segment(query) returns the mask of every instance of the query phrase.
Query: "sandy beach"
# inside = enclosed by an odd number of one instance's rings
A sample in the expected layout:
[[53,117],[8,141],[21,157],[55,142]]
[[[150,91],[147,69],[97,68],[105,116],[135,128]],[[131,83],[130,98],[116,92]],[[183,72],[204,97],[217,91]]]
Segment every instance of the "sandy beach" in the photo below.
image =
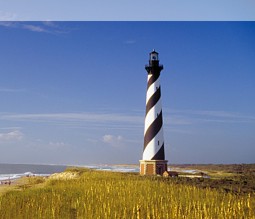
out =
[[[2,195],[7,192],[13,190],[22,190],[22,187],[28,185],[29,183],[29,178],[27,177],[23,177],[18,179],[12,180],[11,181],[10,185],[9,183],[5,184],[0,184],[0,195]],[[8,181],[9,180],[5,181],[8,182]]]

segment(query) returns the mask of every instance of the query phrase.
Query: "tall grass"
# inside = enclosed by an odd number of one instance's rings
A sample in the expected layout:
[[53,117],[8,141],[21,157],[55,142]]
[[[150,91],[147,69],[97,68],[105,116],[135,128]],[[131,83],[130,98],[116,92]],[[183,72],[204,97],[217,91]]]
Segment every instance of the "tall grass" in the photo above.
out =
[[250,194],[236,195],[216,190],[198,188],[194,186],[182,185],[176,184],[174,180],[165,180],[160,177],[142,177],[137,175],[94,171],[82,171],[77,179],[65,180],[48,180],[46,184],[43,188],[28,189],[18,192],[19,191],[8,192],[0,198],[0,218],[4,219],[29,218],[27,219],[42,218],[48,219],[55,218],[63,219],[68,218],[79,218],[94,219],[98,218],[107,219],[112,219],[116,218],[125,219],[136,219],[140,218],[147,219],[151,218],[170,219],[180,218],[203,219],[213,219],[242,218],[246,219],[251,218],[255,218],[255,201],[254,194]]

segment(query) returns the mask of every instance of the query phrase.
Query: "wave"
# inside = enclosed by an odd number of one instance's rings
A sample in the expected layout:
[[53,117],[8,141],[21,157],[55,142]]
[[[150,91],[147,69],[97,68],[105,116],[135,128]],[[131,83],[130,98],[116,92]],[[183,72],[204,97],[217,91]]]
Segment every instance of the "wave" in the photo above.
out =
[[96,170],[110,171],[117,172],[139,172],[139,168],[138,166],[134,166],[126,165],[128,166],[122,165],[81,165],[78,167],[83,167]]
[[24,172],[26,173],[10,174],[0,174],[0,181],[9,181],[16,180],[23,177],[37,176],[46,177],[52,175],[50,174],[36,174],[29,172]]

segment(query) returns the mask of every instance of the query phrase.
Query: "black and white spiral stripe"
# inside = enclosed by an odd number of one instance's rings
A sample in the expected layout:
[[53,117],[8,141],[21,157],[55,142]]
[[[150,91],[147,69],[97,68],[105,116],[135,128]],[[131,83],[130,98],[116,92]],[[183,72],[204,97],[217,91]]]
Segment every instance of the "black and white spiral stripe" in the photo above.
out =
[[163,125],[162,113],[161,96],[160,81],[159,80],[160,70],[155,72],[150,72],[148,75],[147,87],[146,104],[145,129],[144,127],[144,141],[143,160],[165,160],[164,150],[164,146]]

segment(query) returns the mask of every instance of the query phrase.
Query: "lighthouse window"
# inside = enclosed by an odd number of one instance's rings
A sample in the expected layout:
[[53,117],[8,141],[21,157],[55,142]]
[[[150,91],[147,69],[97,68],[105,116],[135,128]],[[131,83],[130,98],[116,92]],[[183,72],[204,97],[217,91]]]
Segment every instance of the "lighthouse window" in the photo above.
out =
[[159,146],[159,142],[158,140],[158,144]]

